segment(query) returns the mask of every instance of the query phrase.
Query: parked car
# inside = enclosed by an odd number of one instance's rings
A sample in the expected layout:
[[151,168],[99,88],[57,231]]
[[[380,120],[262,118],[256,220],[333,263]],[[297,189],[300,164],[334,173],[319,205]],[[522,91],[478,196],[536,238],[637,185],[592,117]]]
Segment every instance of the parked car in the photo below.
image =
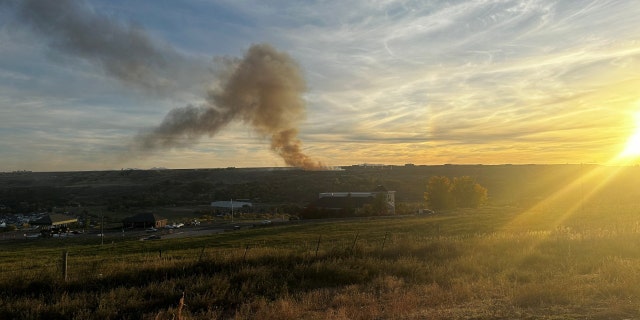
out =
[[150,228],[146,229],[146,232],[156,232],[159,230],[153,227]]

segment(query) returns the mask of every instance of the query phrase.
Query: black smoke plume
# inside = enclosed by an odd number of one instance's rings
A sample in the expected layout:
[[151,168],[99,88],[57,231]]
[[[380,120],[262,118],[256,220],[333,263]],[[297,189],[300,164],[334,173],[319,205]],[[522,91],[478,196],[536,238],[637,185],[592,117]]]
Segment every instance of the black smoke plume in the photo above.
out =
[[177,108],[169,112],[159,126],[139,133],[134,139],[130,150],[135,154],[170,148],[187,147],[198,142],[203,136],[213,137],[231,121],[240,121],[250,126],[260,135],[271,139],[271,149],[282,157],[287,165],[309,169],[323,168],[321,163],[314,161],[302,152],[297,127],[305,114],[305,103],[301,96],[307,88],[300,68],[290,56],[276,50],[268,44],[252,45],[242,59],[220,59],[223,65],[215,76],[203,61],[183,55],[172,47],[154,40],[142,27],[131,24],[126,24],[96,12],[83,0],[0,0],[0,4],[9,4],[15,8],[21,23],[26,23],[33,30],[47,39],[48,47],[57,52],[84,59],[99,66],[109,75],[128,85],[151,92],[166,94],[175,94],[197,86],[204,87],[212,83],[217,86],[208,90],[200,105]]
[[205,103],[198,107],[190,106],[170,111],[159,126],[138,136],[136,140],[139,149],[148,150],[183,146],[194,142],[204,135],[213,136],[224,126],[234,120],[239,120],[249,125],[262,136],[269,136],[271,140],[271,149],[280,155],[287,165],[311,169],[321,168],[323,165],[312,160],[301,151],[301,144],[297,136],[297,124],[304,118],[305,104],[302,95],[306,88],[305,82],[299,67],[291,57],[284,53],[279,52],[269,45],[262,44],[252,46],[242,60],[226,60],[231,70],[219,79],[220,84],[218,88],[210,90]]

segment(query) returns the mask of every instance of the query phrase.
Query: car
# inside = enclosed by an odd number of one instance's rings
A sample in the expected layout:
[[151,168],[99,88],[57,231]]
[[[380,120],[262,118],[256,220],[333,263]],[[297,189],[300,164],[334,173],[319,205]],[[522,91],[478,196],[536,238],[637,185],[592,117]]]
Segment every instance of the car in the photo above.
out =
[[162,238],[158,235],[151,235],[142,239],[145,240],[157,240]]
[[268,220],[264,220],[261,222],[263,225],[267,225],[272,223],[272,221]]
[[150,228],[146,229],[146,232],[156,232],[159,230],[153,227]]
[[419,209],[418,211],[418,215],[430,215],[435,214],[435,211],[430,209]]

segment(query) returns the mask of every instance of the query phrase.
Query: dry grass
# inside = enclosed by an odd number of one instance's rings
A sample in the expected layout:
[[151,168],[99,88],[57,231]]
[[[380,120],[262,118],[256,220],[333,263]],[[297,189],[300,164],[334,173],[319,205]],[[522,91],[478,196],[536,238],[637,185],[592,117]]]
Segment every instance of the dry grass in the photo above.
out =
[[[26,255],[18,246],[2,254],[0,281],[0,318],[43,319],[404,319],[470,319],[525,318],[623,319],[640,317],[640,234],[635,214],[622,212],[608,222],[591,224],[584,216],[565,221],[566,225],[521,229],[503,227],[517,212],[495,209],[485,209],[481,217],[468,212],[441,217],[347,222],[255,230],[194,239],[164,240],[152,243],[122,242],[107,249],[79,244],[69,247],[69,281],[60,281],[59,257],[61,249],[39,249],[37,256]],[[319,234],[323,235],[317,255],[315,251]],[[163,248],[162,259],[157,252]]]

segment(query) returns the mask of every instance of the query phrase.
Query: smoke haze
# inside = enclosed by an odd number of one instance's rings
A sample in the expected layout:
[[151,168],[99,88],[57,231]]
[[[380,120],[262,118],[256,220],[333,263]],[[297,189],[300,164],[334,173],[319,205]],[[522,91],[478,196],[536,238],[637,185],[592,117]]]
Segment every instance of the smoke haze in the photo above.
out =
[[0,4],[10,4],[15,6],[21,23],[26,23],[33,31],[47,38],[49,48],[58,52],[83,59],[99,66],[109,75],[127,85],[152,93],[175,94],[196,86],[204,88],[214,83],[215,87],[207,91],[200,106],[191,105],[171,110],[157,127],[138,133],[131,145],[131,156],[169,148],[187,147],[196,143],[204,136],[213,137],[231,121],[241,121],[250,126],[262,137],[271,139],[270,149],[281,156],[287,165],[309,169],[318,169],[324,166],[302,153],[297,126],[304,119],[306,107],[302,95],[306,88],[305,82],[300,68],[290,56],[276,50],[268,44],[253,45],[242,59],[227,58],[218,60],[224,65],[218,67],[223,71],[214,76],[206,62],[183,55],[169,45],[159,43],[150,37],[143,28],[132,24],[126,24],[95,12],[83,0],[26,0],[20,1],[0,0]]
[[95,12],[82,0],[58,0],[54,1],[36,0],[13,1],[17,4],[17,12],[20,17],[20,22],[28,25],[37,33],[46,37],[47,44],[52,50],[84,59],[99,66],[109,75],[128,85],[154,93],[165,93],[185,90],[197,82],[205,80],[207,68],[202,68],[202,61],[181,55],[169,45],[163,44],[151,38],[143,28],[134,24],[126,24]]

